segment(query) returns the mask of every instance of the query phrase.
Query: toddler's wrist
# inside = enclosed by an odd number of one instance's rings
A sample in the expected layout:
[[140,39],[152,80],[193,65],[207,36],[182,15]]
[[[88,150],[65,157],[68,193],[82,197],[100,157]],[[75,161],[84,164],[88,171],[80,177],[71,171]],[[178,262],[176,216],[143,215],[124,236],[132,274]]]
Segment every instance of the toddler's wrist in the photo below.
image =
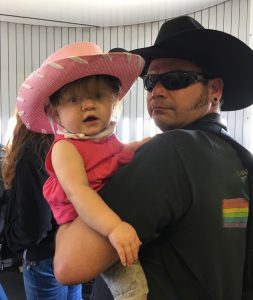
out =
[[108,237],[121,225],[123,221],[120,219],[119,220],[115,222],[112,226],[111,225],[109,229],[108,227],[107,234],[106,232],[105,236]]

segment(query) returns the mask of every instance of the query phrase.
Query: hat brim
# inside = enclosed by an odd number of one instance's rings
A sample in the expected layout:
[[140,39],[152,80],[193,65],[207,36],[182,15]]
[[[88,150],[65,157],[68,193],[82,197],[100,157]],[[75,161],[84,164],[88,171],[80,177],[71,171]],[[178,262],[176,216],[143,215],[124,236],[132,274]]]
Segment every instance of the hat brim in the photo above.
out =
[[202,67],[214,73],[214,75],[221,77],[224,81],[224,91],[223,89],[224,103],[221,110],[228,111],[238,110],[250,106],[253,102],[253,51],[244,43],[231,35],[220,31],[208,29],[200,29],[180,33],[159,44],[150,47],[137,49],[130,51],[130,53],[141,55],[145,60],[145,66],[141,74],[141,78],[146,74],[151,61],[157,58],[178,58],[191,60]]
[[17,104],[17,109],[22,120],[29,129],[36,132],[49,133],[53,133],[53,129],[49,119],[44,110],[45,105],[48,100],[48,97],[67,84],[81,78],[94,75],[110,75],[119,79],[121,83],[121,90],[119,96],[120,100],[124,97],[140,74],[144,65],[144,61],[140,56],[127,53],[110,53],[108,54],[103,54],[75,57],[70,57],[49,63],[43,65],[29,76],[21,86],[18,93]]

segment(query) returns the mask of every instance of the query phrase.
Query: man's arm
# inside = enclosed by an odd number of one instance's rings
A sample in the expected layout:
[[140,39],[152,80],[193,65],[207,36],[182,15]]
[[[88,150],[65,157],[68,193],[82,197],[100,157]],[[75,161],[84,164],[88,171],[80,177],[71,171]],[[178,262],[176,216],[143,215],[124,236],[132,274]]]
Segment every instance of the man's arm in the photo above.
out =
[[56,237],[56,248],[54,260],[54,272],[57,279],[61,284],[74,284],[82,282],[86,282],[96,277],[96,276],[104,271],[111,265],[119,259],[116,250],[113,248],[108,239],[99,234],[83,223],[79,217],[72,222],[61,226]]

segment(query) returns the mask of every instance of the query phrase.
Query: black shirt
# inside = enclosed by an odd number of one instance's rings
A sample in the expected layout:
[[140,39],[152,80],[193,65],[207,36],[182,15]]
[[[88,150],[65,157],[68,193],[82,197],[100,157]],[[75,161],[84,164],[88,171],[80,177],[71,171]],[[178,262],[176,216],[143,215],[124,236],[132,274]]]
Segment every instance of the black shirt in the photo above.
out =
[[[113,210],[120,215],[122,219],[132,224],[135,228],[144,245],[140,252],[140,259],[147,278],[150,292],[148,296],[149,300],[167,299],[198,300],[241,300],[243,271],[245,257],[246,223],[245,218],[239,217],[233,221],[228,219],[226,213],[226,203],[230,203],[231,207],[241,200],[247,207],[248,199],[248,188],[247,175],[235,150],[225,141],[211,133],[196,129],[178,129],[158,135],[138,150],[134,158],[127,166],[123,167],[101,191],[101,195]],[[102,300],[112,299],[104,283],[98,281],[94,290],[96,300]]]

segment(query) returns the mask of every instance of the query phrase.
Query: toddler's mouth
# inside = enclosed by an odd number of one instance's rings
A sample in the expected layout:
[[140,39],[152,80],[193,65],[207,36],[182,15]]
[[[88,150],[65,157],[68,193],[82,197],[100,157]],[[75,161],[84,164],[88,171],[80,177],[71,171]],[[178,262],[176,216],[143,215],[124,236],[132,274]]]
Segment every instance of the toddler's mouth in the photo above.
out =
[[86,117],[83,121],[84,122],[89,122],[98,120],[98,118],[94,116],[90,116]]

